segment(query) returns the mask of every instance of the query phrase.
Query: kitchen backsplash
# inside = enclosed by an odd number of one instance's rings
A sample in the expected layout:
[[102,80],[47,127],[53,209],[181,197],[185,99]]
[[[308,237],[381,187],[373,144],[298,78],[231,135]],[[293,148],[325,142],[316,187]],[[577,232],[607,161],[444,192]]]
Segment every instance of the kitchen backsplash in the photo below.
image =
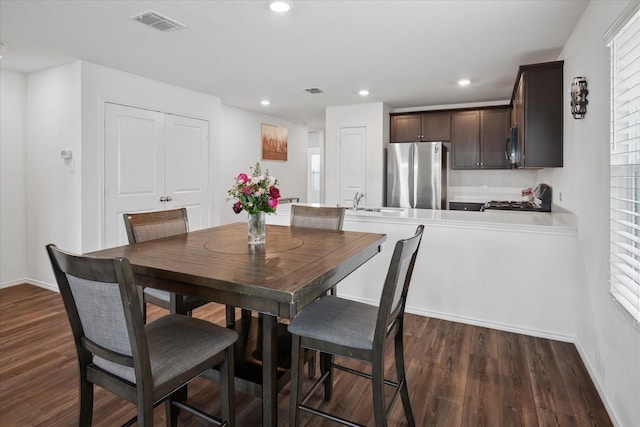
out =
[[[483,170],[479,171],[449,170],[448,200],[452,201],[477,201],[479,202],[493,200],[521,200],[521,190],[529,187],[534,188],[539,182],[539,170]],[[552,182],[547,184],[553,186]]]

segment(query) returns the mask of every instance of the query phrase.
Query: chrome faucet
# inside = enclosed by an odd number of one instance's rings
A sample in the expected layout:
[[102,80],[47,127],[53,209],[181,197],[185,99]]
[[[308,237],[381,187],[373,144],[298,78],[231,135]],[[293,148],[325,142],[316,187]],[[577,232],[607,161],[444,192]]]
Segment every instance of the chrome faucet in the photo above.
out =
[[353,206],[354,210],[357,210],[361,199],[366,195],[363,193],[356,192],[356,193],[353,199]]

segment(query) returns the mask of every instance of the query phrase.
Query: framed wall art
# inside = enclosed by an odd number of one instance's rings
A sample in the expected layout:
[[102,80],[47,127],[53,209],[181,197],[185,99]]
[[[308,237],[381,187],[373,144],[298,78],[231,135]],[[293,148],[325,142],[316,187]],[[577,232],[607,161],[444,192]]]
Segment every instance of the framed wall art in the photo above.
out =
[[286,128],[265,124],[261,124],[261,140],[262,160],[276,160],[287,161],[288,143],[288,129]]

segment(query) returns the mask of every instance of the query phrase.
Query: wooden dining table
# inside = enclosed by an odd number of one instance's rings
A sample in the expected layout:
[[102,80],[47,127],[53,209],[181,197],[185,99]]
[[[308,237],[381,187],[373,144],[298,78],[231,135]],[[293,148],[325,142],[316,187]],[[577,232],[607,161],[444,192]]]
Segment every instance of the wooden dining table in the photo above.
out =
[[[235,223],[190,232],[185,234],[92,252],[92,256],[129,258],[138,285],[194,296],[260,313],[259,322],[261,379],[259,378],[263,409],[263,426],[277,426],[277,394],[284,381],[288,382],[288,376],[279,369],[278,336],[283,328],[278,319],[291,319],[308,304],[323,295],[360,266],[377,254],[386,238],[385,234],[344,231],[336,231],[268,225],[265,244],[260,246],[247,245],[247,223]],[[172,311],[181,312],[178,299],[172,298]],[[243,377],[243,365],[236,363],[236,378]],[[242,348],[243,355],[251,353]]]

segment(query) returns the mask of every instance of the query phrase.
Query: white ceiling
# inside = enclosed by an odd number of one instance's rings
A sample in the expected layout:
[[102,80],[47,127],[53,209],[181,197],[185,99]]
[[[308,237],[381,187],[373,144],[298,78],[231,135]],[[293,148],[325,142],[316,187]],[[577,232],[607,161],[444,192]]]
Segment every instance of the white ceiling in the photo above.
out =
[[[587,5],[585,0],[422,1],[314,0],[294,0],[291,13],[276,16],[262,0],[242,1],[94,1],[0,0],[0,39],[4,44],[0,67],[23,72],[30,72],[80,59],[218,96],[226,104],[279,117],[317,129],[324,128],[324,107],[369,102],[383,102],[394,108],[497,101],[509,99],[519,65],[556,60],[561,50]],[[151,9],[187,26],[183,29],[162,32],[128,18]],[[456,81],[464,76],[474,82],[467,88],[458,87]],[[325,94],[311,95],[303,90],[310,87],[320,87]],[[372,93],[366,98],[360,97],[356,92],[365,87]],[[268,107],[260,106],[260,100],[266,98],[272,102]]]

